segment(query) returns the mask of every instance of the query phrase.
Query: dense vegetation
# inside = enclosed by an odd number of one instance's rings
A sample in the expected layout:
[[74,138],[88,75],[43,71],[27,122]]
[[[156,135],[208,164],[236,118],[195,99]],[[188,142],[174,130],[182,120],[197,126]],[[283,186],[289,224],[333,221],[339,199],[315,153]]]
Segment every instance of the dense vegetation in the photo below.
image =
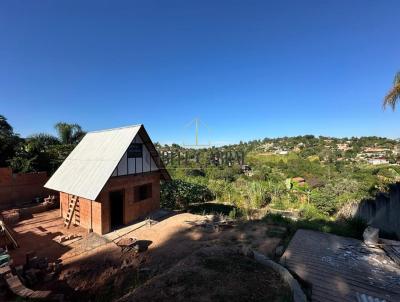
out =
[[[373,198],[376,193],[387,191],[389,184],[400,180],[400,166],[391,164],[379,165],[371,165],[363,161],[356,160],[357,154],[367,147],[388,149],[386,156],[394,164],[399,158],[391,152],[399,145],[398,141],[376,137],[348,138],[338,139],[308,135],[289,138],[267,139],[218,148],[196,150],[186,150],[178,146],[158,146],[162,154],[169,154],[165,160],[168,168],[174,179],[179,179],[179,187],[183,184],[200,186],[203,193],[207,188],[217,202],[233,205],[236,212],[230,215],[254,216],[267,206],[271,209],[294,211],[303,218],[330,220],[336,217],[342,207],[350,203],[357,203],[364,199]],[[178,200],[182,205],[182,194],[175,196],[176,191],[173,183],[164,186],[163,193],[168,186],[168,206],[173,207],[172,200]],[[243,152],[245,164],[251,167],[251,171],[242,171],[240,162],[233,156],[228,155],[237,152]],[[270,151],[265,151],[266,147],[272,145],[279,150],[291,150],[281,155]],[[199,198],[187,193],[185,205],[199,202]],[[192,153],[189,161],[177,161],[178,154],[183,157],[185,152]],[[349,150],[344,151],[338,150],[337,145],[345,142],[349,145]],[[215,160],[216,156],[231,158],[222,164],[220,160]],[[304,182],[298,183],[295,178],[303,178]]]
[[50,173],[54,172],[81,139],[85,133],[79,125],[59,122],[55,126],[58,135],[57,137],[44,133],[34,134],[26,138],[22,138],[16,133],[14,133],[13,128],[4,116],[0,115],[0,167],[10,166],[14,172],[27,172],[46,171]]
[[[199,204],[213,200],[221,204],[224,210],[229,210],[226,214],[234,217],[241,216],[247,218],[265,214],[265,209],[294,212],[302,219],[325,221],[336,219],[342,208],[351,203],[357,203],[364,199],[371,198],[378,192],[385,192],[390,184],[400,180],[400,170],[398,152],[392,152],[399,148],[399,141],[378,137],[342,138],[318,137],[308,135],[304,136],[257,140],[234,145],[196,150],[183,148],[178,145],[166,146],[156,145],[174,181],[162,184],[161,198],[162,206],[175,209],[196,210],[200,209]],[[56,124],[57,137],[47,134],[35,134],[25,138],[21,138],[3,116],[0,116],[0,166],[11,166],[15,172],[47,171],[52,174],[85,134],[79,125],[63,123]],[[390,164],[383,165],[371,165],[359,159],[360,152],[370,147],[382,149]],[[344,144],[348,147],[344,150],[337,147]],[[243,169],[245,163],[248,169]]]

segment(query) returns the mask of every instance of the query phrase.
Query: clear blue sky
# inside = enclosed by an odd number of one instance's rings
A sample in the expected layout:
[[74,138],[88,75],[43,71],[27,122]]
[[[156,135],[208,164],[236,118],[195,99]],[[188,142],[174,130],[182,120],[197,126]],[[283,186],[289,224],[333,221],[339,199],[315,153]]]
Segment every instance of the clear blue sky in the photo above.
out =
[[183,127],[195,117],[205,121],[211,130],[203,130],[202,141],[233,142],[257,138],[304,134],[343,136],[377,135],[400,138],[400,111],[382,110],[382,98],[391,85],[395,72],[400,69],[400,42],[399,23],[400,1],[351,1],[347,0],[327,1],[186,1],[12,1],[0,2],[0,113],[6,116],[17,132],[24,136],[38,132],[54,132],[53,125],[58,121],[77,122],[87,131],[140,123],[144,123],[154,140],[162,142],[193,143],[193,128]]

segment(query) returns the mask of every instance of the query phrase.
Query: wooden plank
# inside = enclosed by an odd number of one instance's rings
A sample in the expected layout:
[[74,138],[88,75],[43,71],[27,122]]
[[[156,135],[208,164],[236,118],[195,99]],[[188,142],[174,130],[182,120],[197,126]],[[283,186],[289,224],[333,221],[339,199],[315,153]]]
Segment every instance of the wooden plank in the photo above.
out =
[[[282,263],[306,282],[312,285],[312,300],[336,302],[343,301],[356,301],[356,292],[363,293],[392,302],[400,301],[400,267],[393,267],[394,263],[390,261],[382,250],[368,248],[359,240],[307,230],[298,230],[281,258]],[[376,258],[379,262],[375,263]]]
[[[342,275],[344,279],[348,281],[349,283],[354,282],[358,284],[369,284],[370,280],[370,275],[363,274],[361,271],[346,270],[346,273],[343,274],[343,269],[333,267],[329,265],[323,265],[326,263],[320,262],[322,263],[315,262],[317,261],[310,260],[305,257],[303,258],[297,258],[286,260],[286,264],[290,267],[296,267],[297,269],[296,273],[301,274],[302,268],[297,266],[297,263],[300,262],[307,265],[308,270],[313,270],[322,274],[327,273],[325,274],[332,275],[336,274],[338,275]],[[396,286],[400,291],[400,285]],[[386,273],[382,272],[381,277]],[[376,286],[378,288],[380,287]]]
[[[385,290],[378,288],[369,286],[364,283],[350,283],[346,282],[347,280],[335,280],[335,282],[332,282],[332,275],[328,273],[326,274],[322,274],[317,270],[310,270],[306,273],[312,274],[312,277],[309,278],[308,281],[313,284],[314,294],[315,289],[319,289],[315,292],[326,290],[332,294],[332,288],[338,288],[338,285],[348,288],[353,294],[357,291],[365,293],[386,299],[388,294],[397,301],[400,301],[400,295],[393,291],[389,290]],[[353,300],[355,296],[351,294],[346,294],[342,292],[341,295],[341,299],[346,296],[349,295],[353,297]],[[340,283],[336,282],[340,281]],[[337,293],[338,291],[334,291]]]

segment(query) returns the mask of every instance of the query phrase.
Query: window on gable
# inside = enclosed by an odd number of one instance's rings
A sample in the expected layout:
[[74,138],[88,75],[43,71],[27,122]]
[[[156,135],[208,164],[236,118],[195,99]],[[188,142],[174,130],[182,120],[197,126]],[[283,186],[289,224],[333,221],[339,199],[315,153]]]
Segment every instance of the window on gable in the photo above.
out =
[[137,202],[147,199],[152,197],[152,185],[150,182],[149,184],[139,185],[141,186],[136,186],[134,189],[134,201]]
[[127,157],[130,158],[141,158],[143,155],[143,144],[139,143],[131,143],[128,148],[127,153]]

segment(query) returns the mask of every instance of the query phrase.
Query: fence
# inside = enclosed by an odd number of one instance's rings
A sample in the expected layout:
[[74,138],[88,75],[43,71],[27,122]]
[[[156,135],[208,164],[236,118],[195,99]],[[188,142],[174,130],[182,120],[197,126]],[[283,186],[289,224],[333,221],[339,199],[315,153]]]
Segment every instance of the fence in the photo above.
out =
[[44,188],[43,185],[48,181],[48,177],[46,172],[28,173],[21,173],[13,174],[11,168],[0,168],[0,209],[6,209],[20,206],[25,203],[32,201],[35,197],[44,197],[52,193],[52,191]]
[[395,233],[400,240],[400,183],[392,185],[388,194],[381,194],[377,195],[375,199],[362,201],[354,210],[354,216],[359,217],[363,219],[370,225],[378,228],[382,231],[388,233]]

